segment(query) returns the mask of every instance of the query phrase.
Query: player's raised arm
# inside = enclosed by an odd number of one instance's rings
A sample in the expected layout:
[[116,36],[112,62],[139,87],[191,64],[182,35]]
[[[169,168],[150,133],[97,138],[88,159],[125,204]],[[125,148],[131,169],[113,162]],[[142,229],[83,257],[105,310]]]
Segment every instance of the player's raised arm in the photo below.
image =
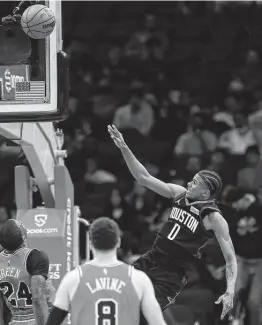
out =
[[187,190],[184,187],[177,185],[164,182],[150,175],[146,168],[138,161],[132,152],[128,147],[125,142],[121,133],[117,129],[114,125],[112,126],[108,126],[108,131],[116,146],[120,149],[122,154],[131,173],[136,180],[142,185],[165,197],[170,198],[174,198]]
[[163,317],[163,315],[159,304],[156,299],[154,289],[151,281],[148,276],[144,273],[140,271],[141,282],[143,285],[143,291],[142,295],[141,306],[142,312],[149,325],[167,325]]
[[223,304],[223,309],[221,319],[225,318],[224,317],[233,306],[234,292],[237,275],[237,262],[233,245],[230,236],[227,222],[221,215],[219,212],[214,212],[209,215],[210,229],[214,231],[216,237],[221,249],[225,259],[226,263],[226,272],[227,288],[226,293],[219,298],[216,303],[218,304],[222,302]]

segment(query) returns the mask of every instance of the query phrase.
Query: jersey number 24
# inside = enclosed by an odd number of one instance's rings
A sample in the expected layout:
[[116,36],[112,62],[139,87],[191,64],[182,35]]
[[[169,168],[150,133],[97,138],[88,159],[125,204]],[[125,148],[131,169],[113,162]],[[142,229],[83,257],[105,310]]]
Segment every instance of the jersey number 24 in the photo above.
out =
[[6,281],[4,282],[0,282],[0,289],[3,293],[8,303],[12,304],[12,306],[17,307],[21,305],[20,301],[24,301],[24,306],[32,306],[32,296],[30,291],[27,285],[23,282],[19,282],[19,285],[16,293],[13,287],[15,286],[11,283]]

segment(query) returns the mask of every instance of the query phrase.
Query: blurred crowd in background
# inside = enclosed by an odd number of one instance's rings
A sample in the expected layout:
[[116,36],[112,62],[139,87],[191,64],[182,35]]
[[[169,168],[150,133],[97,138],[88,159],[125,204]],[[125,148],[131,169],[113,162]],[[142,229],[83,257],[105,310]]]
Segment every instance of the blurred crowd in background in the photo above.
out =
[[[170,201],[159,196],[136,183],[127,168],[119,150],[112,142],[107,132],[107,124],[114,124],[122,133],[128,146],[150,173],[164,181],[187,186],[193,175],[202,169],[210,169],[220,173],[224,186],[220,199],[220,207],[228,223],[237,255],[246,259],[262,261],[262,219],[261,215],[262,195],[262,162],[260,158],[262,145],[262,81],[262,31],[261,27],[262,7],[260,2],[184,2],[93,2],[63,1],[64,48],[70,59],[70,118],[60,125],[65,133],[65,147],[68,153],[66,163],[75,186],[75,203],[80,207],[83,217],[90,220],[100,216],[109,216],[118,222],[122,232],[122,245],[118,256],[129,263],[151,245],[157,231],[170,214]],[[224,260],[214,240],[202,251],[203,262],[198,261],[189,276],[189,284],[171,309],[174,317],[173,325],[199,325],[228,324],[227,320],[219,322],[220,310],[215,307],[214,300],[225,289]],[[14,166],[23,162],[23,156],[16,147],[6,147],[6,142],[0,140],[1,152],[0,197],[1,221],[5,220],[15,208],[13,197],[13,174]],[[251,315],[255,315],[262,307],[262,290],[257,284],[262,282],[262,267],[255,290],[251,290],[247,303]],[[80,251],[84,260],[83,235],[80,240]],[[13,152],[17,150],[16,160],[10,158]]]
[[[114,124],[122,133],[129,147],[151,174],[167,182],[173,182],[185,186],[200,169],[211,169],[221,174],[224,184],[220,206],[230,226],[237,254],[249,258],[262,258],[261,246],[260,213],[262,176],[259,136],[253,129],[262,108],[262,35],[261,24],[262,8],[258,2],[239,3],[233,2],[181,2],[78,2],[64,2],[64,17],[65,49],[70,57],[70,118],[62,124],[65,134],[65,146],[68,151],[67,165],[75,185],[76,204],[80,206],[84,217],[90,219],[101,216],[109,216],[117,221],[123,233],[120,255],[125,261],[131,261],[151,244],[157,231],[170,212],[170,202],[137,184],[129,173],[119,150],[115,147],[107,133],[107,124]],[[189,286],[180,297],[175,307],[177,324],[211,324],[215,323],[213,297],[224,291],[224,260],[214,241],[203,253],[205,263],[192,272]],[[252,296],[248,302],[253,309],[254,301]]]

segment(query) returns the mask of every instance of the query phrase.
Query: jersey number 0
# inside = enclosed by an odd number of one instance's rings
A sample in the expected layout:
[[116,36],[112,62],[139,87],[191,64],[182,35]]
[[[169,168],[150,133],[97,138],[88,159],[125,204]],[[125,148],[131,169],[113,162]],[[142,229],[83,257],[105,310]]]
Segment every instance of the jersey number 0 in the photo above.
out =
[[176,237],[181,228],[179,224],[175,223],[173,227],[167,237],[169,240],[174,240]]

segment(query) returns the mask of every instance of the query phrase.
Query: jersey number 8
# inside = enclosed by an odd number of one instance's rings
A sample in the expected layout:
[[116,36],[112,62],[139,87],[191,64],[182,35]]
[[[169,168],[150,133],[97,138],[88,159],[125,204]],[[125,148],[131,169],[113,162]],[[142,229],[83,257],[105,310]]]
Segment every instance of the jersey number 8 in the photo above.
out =
[[[5,297],[6,301],[13,305],[11,306],[17,307],[21,305],[20,302],[22,300],[24,301],[24,305],[27,306],[32,306],[32,296],[30,291],[27,285],[23,282],[19,282],[19,284],[17,292],[15,293],[14,287],[12,283],[6,281],[0,283],[0,289]],[[18,298],[13,298],[15,296]]]
[[117,325],[118,323],[118,305],[116,301],[112,299],[99,299],[96,303],[95,307],[96,321],[96,325]]

